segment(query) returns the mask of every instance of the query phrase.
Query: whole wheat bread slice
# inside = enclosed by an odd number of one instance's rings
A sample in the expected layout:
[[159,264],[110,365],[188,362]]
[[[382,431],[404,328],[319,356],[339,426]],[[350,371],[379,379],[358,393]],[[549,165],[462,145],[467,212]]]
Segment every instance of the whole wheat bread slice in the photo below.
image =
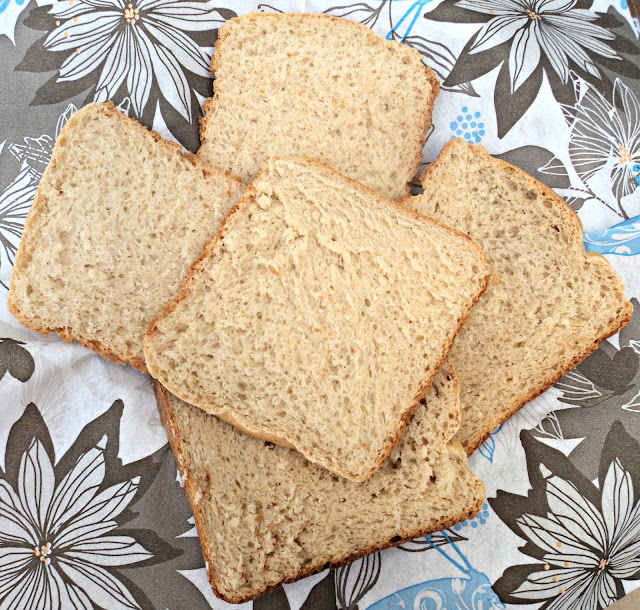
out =
[[487,270],[483,253],[469,238],[381,196],[315,161],[300,159],[270,159],[191,270],[178,295],[151,324],[145,338],[145,355],[149,372],[176,396],[213,414],[226,416],[245,431],[296,447],[309,460],[352,480],[365,480],[388,456],[421,397],[426,393],[459,328],[487,283]]
[[467,234],[485,250],[491,270],[489,285],[456,339],[450,357],[461,379],[463,419],[458,436],[469,455],[487,438],[491,431],[594,351],[605,338],[617,332],[631,320],[632,306],[626,299],[622,281],[604,257],[584,250],[581,223],[572,209],[550,189],[521,170],[489,155],[483,148],[452,139],[445,147],[437,160],[422,175],[424,194],[405,201],[412,209],[431,216]]
[[[446,442],[456,430],[459,419],[459,383],[450,364],[446,360],[426,398],[417,410],[402,439],[381,469],[365,482],[356,483],[337,476],[307,461],[297,452],[245,435],[217,418],[179,400],[156,383],[155,388],[161,415],[195,518],[210,581],[216,595],[232,603],[245,602],[279,586],[330,567],[336,567],[364,555],[453,525],[476,514],[484,500],[484,486],[468,469],[463,449],[456,441]],[[433,446],[427,442],[437,430],[439,441]]]
[[422,148],[431,120],[432,109],[439,87],[435,74],[423,65],[417,51],[399,43],[385,40],[361,24],[323,14],[280,14],[252,13],[229,20],[220,31],[210,67],[215,77],[214,95],[204,106],[206,115],[201,124],[201,147],[197,154],[207,164],[231,172],[247,183],[256,175],[264,159],[274,156],[299,156],[315,158],[392,199],[407,196],[422,159]]
[[205,167],[193,155],[183,156],[179,145],[167,142],[124,115],[110,103],[88,105],[73,115],[60,134],[30,210],[15,261],[8,300],[9,310],[26,326],[45,334],[54,331],[67,341],[76,340],[115,362],[128,363],[145,372],[142,339],[149,322],[178,290],[189,266],[216,232],[220,223],[244,189],[241,183],[219,172]]

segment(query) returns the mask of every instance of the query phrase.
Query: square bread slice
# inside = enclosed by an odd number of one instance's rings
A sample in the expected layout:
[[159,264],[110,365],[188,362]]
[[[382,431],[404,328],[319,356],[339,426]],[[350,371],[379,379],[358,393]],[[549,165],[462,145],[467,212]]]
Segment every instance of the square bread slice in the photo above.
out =
[[549,188],[521,170],[489,155],[483,148],[452,139],[443,149],[437,160],[429,166],[422,177],[424,194],[405,201],[411,209],[430,216],[467,234],[485,250],[491,271],[489,285],[456,339],[450,357],[461,379],[463,419],[457,436],[469,455],[484,441],[492,430],[549,387],[596,349],[605,338],[617,332],[631,320],[632,306],[626,299],[624,285],[609,263],[599,254],[584,251],[581,223],[573,210]]
[[[451,526],[476,514],[485,500],[484,485],[468,469],[464,452],[457,441],[445,442],[455,433],[459,420],[459,383],[450,364],[445,361],[428,394],[417,410],[403,437],[381,469],[363,484],[349,481],[307,461],[297,452],[245,435],[217,418],[181,401],[155,382],[155,388],[161,415],[194,514],[210,581],[216,595],[232,604],[251,600],[285,582],[291,582],[330,567],[337,567],[365,555]],[[435,431],[439,440],[435,445],[428,444]]]
[[110,359],[146,371],[143,355],[143,336],[150,321],[177,292],[191,264],[218,229],[220,223],[244,190],[243,184],[218,171],[204,167],[193,155],[183,156],[180,146],[162,139],[109,104],[90,104],[72,115],[56,143],[29,214],[14,264],[8,300],[9,311],[22,323],[40,333],[56,332],[66,341],[76,340]]
[[365,480],[388,456],[421,397],[426,393],[462,322],[485,287],[488,276],[484,253],[467,237],[383,197],[314,160],[274,159],[268,161],[224,223],[219,233],[192,268],[179,293],[150,326],[144,340],[148,371],[175,395],[252,433],[297,448],[307,459],[351,480]]
[[399,43],[385,40],[361,24],[324,14],[280,14],[252,13],[229,20],[220,31],[210,67],[215,77],[214,96],[203,106],[206,115],[201,124],[201,147],[197,154],[204,163],[232,173],[247,183],[255,176],[265,158],[276,156],[298,156],[315,158],[394,200],[407,195],[422,160],[422,149],[431,121],[432,107],[440,87],[432,70],[424,66],[417,51]]

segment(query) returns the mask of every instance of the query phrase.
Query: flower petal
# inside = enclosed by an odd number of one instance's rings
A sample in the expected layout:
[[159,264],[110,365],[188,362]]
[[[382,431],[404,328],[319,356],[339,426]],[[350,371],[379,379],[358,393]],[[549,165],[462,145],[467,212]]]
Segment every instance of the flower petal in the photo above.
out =
[[576,587],[583,591],[588,586],[590,578],[588,573],[580,569],[550,569],[550,570],[535,572],[529,575],[525,581],[512,593],[513,597],[530,600],[542,600],[551,598],[560,594],[560,590],[565,592],[570,587]]
[[614,578],[606,570],[599,573],[598,577],[594,583],[594,597],[596,600],[596,604],[594,604],[594,608],[606,608],[617,600],[616,585]]
[[629,554],[623,553],[618,554],[609,562],[608,570],[612,576],[618,579],[629,579],[640,570],[640,559],[638,545],[634,545],[635,548],[631,549]]
[[560,48],[565,56],[570,59],[578,66],[594,76],[600,78],[600,71],[594,62],[587,53],[577,42],[573,40],[558,28],[545,23],[544,26],[544,35],[547,40],[554,41],[556,46]]
[[569,78],[569,71],[568,58],[566,52],[561,43],[555,35],[555,31],[544,22],[542,22],[537,30],[538,41],[542,50],[549,61],[553,69],[560,78],[563,83],[567,83]]
[[628,526],[634,503],[634,496],[630,473],[623,468],[620,462],[617,458],[611,462],[602,487],[602,510],[609,541],[615,541]]
[[136,477],[132,480],[111,486],[96,496],[86,505],[81,514],[66,524],[53,542],[53,546],[68,546],[88,536],[93,537],[92,532],[98,531],[102,533],[114,528],[110,525],[116,522],[110,521],[124,510],[132,500],[137,491],[140,477]]
[[59,70],[58,82],[63,82],[80,79],[94,71],[103,61],[113,41],[114,37],[113,33],[106,33],[89,45],[85,45],[77,52],[72,53],[63,63]]
[[576,539],[597,549],[604,549],[606,545],[606,536],[605,525],[601,514],[586,498],[582,496],[573,483],[556,476],[551,476],[547,481],[547,498],[550,509],[557,519]]
[[599,92],[589,85],[578,106],[572,136],[569,143],[569,153],[574,167],[581,178],[586,181],[606,165],[615,153],[614,146],[621,144],[621,134],[624,130],[619,118],[611,105]]
[[534,19],[532,23],[529,27],[522,28],[516,32],[510,49],[509,62],[509,70],[511,78],[511,92],[513,93],[528,79],[538,66],[541,57],[540,50],[536,34],[537,24]]
[[197,2],[178,0],[142,0],[138,5],[141,10],[149,11],[148,15],[152,17],[156,22],[160,21],[182,31],[208,31],[216,29],[225,21],[220,15],[217,9],[209,2]]
[[6,543],[17,542],[25,542],[35,545],[38,541],[38,536],[34,526],[23,512],[18,497],[6,481],[0,479],[0,542]]
[[585,541],[569,530],[562,524],[554,520],[525,513],[515,521],[522,531],[535,545],[551,554],[569,554],[584,555],[592,557],[594,567],[598,564],[599,558],[590,549],[588,545],[593,543],[593,539]]
[[65,556],[80,559],[89,563],[108,567],[128,565],[144,561],[154,556],[134,539],[128,536],[103,536],[88,541],[72,545],[69,551],[65,551]]
[[562,13],[572,9],[576,5],[576,0],[537,0],[533,8],[534,12],[539,14],[558,13]]
[[170,54],[161,46],[154,45],[149,41],[148,48],[153,51],[151,54],[151,60],[153,65],[155,76],[163,96],[186,120],[191,121],[191,91],[180,65],[174,57]]
[[129,59],[128,55],[129,45],[129,40],[131,36],[130,28],[126,28],[117,38],[108,54],[96,87],[94,98],[94,102],[104,102],[110,100],[117,91],[124,80],[129,67]]
[[592,570],[599,565],[600,557],[589,550],[577,553],[573,552],[561,552],[559,548],[557,553],[546,553],[543,558],[546,562],[552,566],[572,569],[577,568],[577,569]]
[[139,606],[131,594],[117,578],[101,567],[76,560],[71,561],[63,557],[59,561],[60,568],[75,584],[79,586],[96,605],[114,610],[121,610],[138,609]]
[[[93,11],[98,7],[94,6],[96,2],[72,2],[58,1],[53,3],[48,14],[56,17],[62,20],[70,19],[85,13]],[[114,8],[113,3],[107,1],[102,3],[104,5],[100,7],[108,10]]]
[[65,476],[57,488],[52,502],[49,519],[50,525],[49,532],[54,535],[58,530],[58,525],[67,521],[79,513],[91,500],[96,494],[99,487],[103,482],[105,474],[104,451],[106,440],[104,436],[96,446],[80,456],[73,467]]
[[583,572],[581,577],[568,584],[549,605],[547,609],[560,610],[600,610],[597,601],[597,594],[596,589],[598,578],[597,573],[591,572]]
[[625,140],[631,151],[632,147],[631,142],[637,137],[640,132],[640,104],[633,92],[620,78],[615,79],[613,93],[613,102],[618,114],[622,114],[621,119],[624,125]]
[[211,73],[209,70],[210,56],[192,40],[180,31],[174,28],[161,23],[155,24],[150,20],[147,20],[145,24],[148,32],[161,44],[166,48],[170,50],[172,55],[177,59],[180,64],[190,71],[201,76],[207,77],[211,77]]
[[[598,18],[591,11],[582,9],[576,9],[560,14],[544,14],[543,19],[552,24],[583,46],[587,46],[594,43],[603,44],[598,41],[605,40],[615,40],[615,34],[593,22]],[[617,55],[615,51],[608,46],[604,53]]]
[[107,34],[113,34],[123,18],[123,12],[108,11],[87,13],[77,17],[78,21],[66,22],[54,29],[45,40],[44,47],[51,51],[67,51],[93,44]]
[[57,581],[52,578],[52,572],[53,566],[50,564],[40,569],[40,581],[37,585],[38,591],[34,593],[30,608],[34,610],[48,610],[61,608],[60,590]]
[[39,565],[34,569],[24,571],[23,576],[19,582],[17,582],[13,588],[9,590],[8,595],[4,598],[0,604],[0,610],[14,610],[19,608],[21,610],[27,610],[30,603],[37,599],[35,596],[42,584],[42,578],[43,565]]
[[112,531],[118,527],[118,522],[111,520],[94,523],[83,523],[76,527],[75,522],[65,526],[58,535],[54,539],[52,545],[59,548],[66,548],[73,544],[76,544],[88,540],[92,540],[108,533]]
[[60,608],[67,608],[65,607],[73,608],[73,610],[94,610],[94,606],[90,599],[82,589],[73,583],[64,583],[67,585],[66,590],[66,598],[64,598]]
[[481,28],[474,43],[469,50],[470,54],[478,53],[495,47],[511,39],[519,29],[526,28],[529,20],[525,13],[525,16],[512,15],[500,16],[492,19]]
[[34,438],[31,443],[29,450],[23,455],[19,471],[18,494],[22,508],[31,523],[41,532],[45,529],[47,513],[52,499],[55,487],[55,479],[52,464],[41,442]]
[[476,0],[461,0],[455,4],[457,7],[468,10],[485,14],[498,15],[505,15],[524,14],[525,8],[522,3],[515,0],[483,0],[481,3]]
[[130,47],[129,52],[131,63],[127,77],[127,86],[136,116],[140,117],[148,100],[153,78],[153,69],[149,50],[147,47],[147,39],[139,36],[137,28],[129,40]]
[[24,547],[0,547],[0,598],[11,589],[13,589],[24,576],[24,573],[34,556],[31,549]]

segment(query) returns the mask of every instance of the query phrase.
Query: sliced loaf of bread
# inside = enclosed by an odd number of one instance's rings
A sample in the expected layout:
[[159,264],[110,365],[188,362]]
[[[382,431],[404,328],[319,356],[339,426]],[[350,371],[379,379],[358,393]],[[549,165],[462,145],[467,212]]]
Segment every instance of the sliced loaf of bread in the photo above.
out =
[[444,148],[439,157],[421,176],[425,194],[406,200],[407,205],[467,234],[485,250],[491,270],[489,285],[457,338],[450,355],[461,379],[463,419],[458,437],[470,455],[487,437],[491,431],[594,351],[604,339],[619,330],[631,320],[632,307],[625,297],[624,285],[609,263],[598,254],[586,252],[583,245],[581,223],[572,209],[550,189],[521,170],[491,156],[480,146],[469,145],[459,140],[452,140]]
[[468,469],[463,448],[455,441],[440,443],[435,447],[428,443],[436,426],[447,439],[456,431],[459,413],[459,383],[449,363],[445,362],[427,396],[417,410],[402,439],[380,470],[362,484],[348,481],[306,461],[299,453],[243,434],[217,418],[179,400],[159,385],[155,385],[159,408],[195,519],[211,584],[216,595],[232,603],[240,603],[253,599],[285,582],[291,582],[329,567],[336,567],[369,553],[448,527],[477,513],[484,499],[484,486]]
[[204,106],[206,115],[201,124],[201,147],[197,155],[207,164],[230,172],[248,182],[256,175],[264,159],[274,156],[301,156],[315,158],[392,199],[406,196],[422,162],[422,148],[431,120],[432,107],[439,87],[435,74],[423,65],[419,52],[397,42],[386,41],[361,24],[323,14],[277,14],[253,13],[230,19],[220,31],[211,65],[215,77],[214,96]]
[[15,260],[8,299],[9,310],[26,326],[45,334],[54,331],[67,341],[75,340],[117,362],[128,363],[145,372],[142,339],[149,322],[178,290],[189,266],[216,232],[221,221],[243,191],[241,183],[216,170],[206,168],[192,155],[183,157],[179,145],[164,141],[108,104],[89,104],[72,116],[61,133],[38,189]]
[[388,456],[421,397],[426,393],[462,322],[485,287],[488,275],[483,252],[467,237],[383,197],[315,161],[300,159],[271,159],[266,164],[189,273],[179,293],[150,326],[145,338],[145,355],[149,372],[173,393],[189,403],[223,417],[250,433],[294,446],[310,460],[352,480],[365,480]]

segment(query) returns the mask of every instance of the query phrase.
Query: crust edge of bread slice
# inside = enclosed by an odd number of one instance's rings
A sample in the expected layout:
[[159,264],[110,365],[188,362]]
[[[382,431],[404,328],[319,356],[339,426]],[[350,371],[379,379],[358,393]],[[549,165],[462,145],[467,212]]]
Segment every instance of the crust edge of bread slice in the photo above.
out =
[[[601,336],[595,337],[592,343],[585,349],[571,358],[562,368],[548,375],[546,379],[535,389],[529,392],[513,403],[505,416],[495,417],[489,420],[486,428],[482,433],[478,433],[465,448],[468,456],[472,455],[487,439],[495,428],[509,419],[528,403],[539,396],[599,348],[602,342],[618,332],[632,321],[633,307],[629,300],[625,298],[625,310],[618,318]],[[562,212],[573,225],[569,227],[575,243],[579,244],[585,255],[600,264],[605,264],[608,268],[613,269],[610,263],[599,253],[586,250],[582,239],[583,229],[581,220],[575,212],[555,191],[520,168],[503,160],[490,155],[484,146],[465,143],[458,138],[446,142],[437,159],[430,164],[421,175],[420,182],[424,187],[434,169],[443,161],[445,155],[451,149],[462,145],[469,147],[485,158],[490,158],[492,163],[496,163],[508,169],[530,184],[532,188],[540,191],[553,202],[554,206]],[[620,278],[621,289],[624,294],[624,284]]]
[[[67,327],[49,327],[36,319],[22,315],[19,303],[14,300],[15,291],[12,291],[18,266],[25,254],[30,249],[33,238],[32,226],[36,221],[42,206],[42,195],[39,187],[26,220],[22,236],[14,262],[14,269],[11,279],[7,303],[8,310],[21,324],[34,331],[44,335],[55,333],[64,341],[70,343],[77,342],[85,347],[94,351],[110,361],[123,365],[130,365],[134,368],[144,373],[148,373],[145,361],[138,357],[129,358],[122,354],[115,353],[109,349],[101,342],[86,337]],[[195,167],[202,170],[205,177],[214,176],[223,177],[231,182],[242,184],[239,180],[217,169],[209,167],[200,161],[197,156],[190,152],[183,153],[181,146],[177,143],[166,140],[156,132],[145,128],[141,123],[126,116],[118,110],[112,101],[102,103],[92,103],[81,108],[77,113],[88,112],[98,108],[107,115],[127,123],[128,129],[132,129],[146,137],[150,137],[163,146],[172,154],[181,156]],[[50,164],[45,170],[41,182],[45,182],[53,169]],[[70,123],[66,124],[60,135],[63,135]],[[73,116],[70,122],[73,127]]]
[[[439,361],[435,363],[431,373],[424,379],[412,402],[402,414],[395,432],[388,437],[374,465],[366,471],[356,473],[345,471],[336,474],[357,482],[362,482],[375,473],[389,456],[401,437],[404,429],[410,421],[421,399],[425,397],[454,342],[457,334],[470,315],[471,310],[488,286],[490,276],[485,254],[469,236],[438,221],[413,211],[398,201],[388,199],[364,185],[341,174],[336,170],[314,159],[301,157],[274,157],[273,160],[288,160],[322,168],[342,180],[348,181],[351,185],[382,202],[389,203],[399,210],[423,223],[432,224],[442,227],[472,244],[478,255],[478,261],[485,270],[485,276],[474,297],[470,306],[457,321],[454,332]],[[156,366],[149,344],[149,339],[158,329],[158,324],[167,316],[173,312],[179,303],[190,295],[192,285],[203,271],[206,260],[226,233],[230,219],[243,206],[248,205],[253,201],[256,191],[252,184],[249,184],[241,197],[231,209],[213,239],[205,246],[200,255],[191,265],[178,293],[150,323],[144,338],[144,351],[148,372],[172,393],[186,402],[193,404],[189,397],[181,396],[180,388],[174,388],[162,370]],[[243,419],[234,415],[234,420],[240,424],[244,432],[260,437],[264,431],[256,430]],[[268,159],[254,180],[259,180],[267,170]],[[204,405],[194,404],[204,410],[211,413]],[[272,441],[278,444],[279,438],[272,435]],[[315,463],[311,457],[303,454],[306,459]],[[283,440],[288,443],[288,439]]]
[[[154,389],[161,421],[166,431],[171,449],[191,507],[193,511],[196,527],[201,544],[208,579],[215,596],[229,603],[238,604],[255,600],[262,595],[273,591],[285,584],[294,582],[325,570],[339,568],[367,555],[402,544],[411,540],[448,528],[461,521],[473,518],[480,510],[486,498],[485,484],[476,477],[475,493],[478,498],[474,506],[468,508],[466,512],[446,519],[442,519],[431,526],[399,534],[392,543],[389,539],[373,543],[364,550],[300,570],[273,585],[264,587],[247,596],[234,596],[226,594],[221,591],[212,568],[214,564],[210,551],[211,545],[208,539],[202,510],[198,504],[193,501],[198,492],[198,481],[194,479],[193,470],[183,449],[169,403],[169,391],[155,379],[152,383]],[[447,444],[448,450],[467,459],[462,445],[453,437]],[[455,376],[459,405],[459,378]]]
[[[432,91],[430,103],[425,108],[422,115],[422,123],[420,129],[420,137],[415,146],[414,162],[410,180],[415,180],[423,159],[423,149],[427,135],[432,122],[434,105],[440,91],[440,84],[434,70],[423,64],[426,76],[430,84]],[[348,23],[352,27],[361,31],[366,31],[369,36],[380,39],[378,35],[362,23],[324,13],[269,13],[255,12],[236,17],[229,21],[248,18],[259,19],[273,19],[286,20],[292,16],[305,19],[323,19]],[[202,106],[203,116],[199,118],[200,151],[206,143],[207,137],[208,122],[218,101],[218,96],[214,86],[213,96],[206,99]],[[210,70],[215,81],[219,65],[220,50],[229,34],[229,30],[225,24],[219,31],[219,36],[215,43],[210,65]],[[399,197],[397,202],[409,195],[411,191],[411,184],[408,182],[405,188],[405,194]],[[392,41],[383,41],[389,44],[399,44]],[[411,52],[420,53],[416,50],[411,48]]]

